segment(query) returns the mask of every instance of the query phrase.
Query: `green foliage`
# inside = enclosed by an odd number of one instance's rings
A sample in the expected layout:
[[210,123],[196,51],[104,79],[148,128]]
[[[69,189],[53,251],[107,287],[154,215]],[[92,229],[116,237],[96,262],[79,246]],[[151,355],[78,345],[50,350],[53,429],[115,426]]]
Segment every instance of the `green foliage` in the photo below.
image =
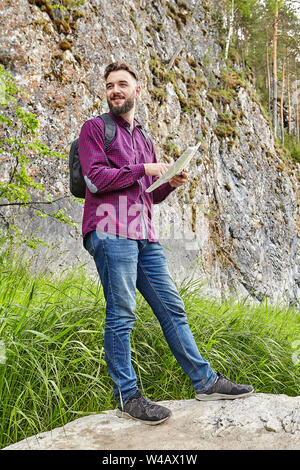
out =
[[[259,5],[259,0],[235,0],[234,5],[238,10],[240,15],[246,19],[251,19],[255,13],[258,3]],[[226,0],[228,1],[226,2],[231,4],[231,0]]]
[[[269,121],[274,116],[273,103],[273,72],[272,63],[274,24],[275,12],[278,11],[277,52],[277,73],[278,107],[276,111],[278,122],[276,129],[272,128],[275,135],[290,134],[284,141],[284,146],[290,158],[299,161],[299,118],[295,109],[296,102],[291,102],[291,95],[297,95],[295,88],[299,82],[300,23],[299,16],[299,4],[297,9],[297,3],[292,0],[233,0],[224,0],[219,2],[214,14],[219,30],[220,42],[225,52],[225,44],[228,37],[228,28],[232,4],[234,2],[234,18],[233,33],[231,39],[226,67],[242,71],[255,88],[261,110]],[[283,67],[285,67],[285,78],[283,94],[283,100],[284,130],[279,129],[280,97],[283,73]],[[224,22],[224,10],[228,21]],[[248,92],[252,90],[248,88]]]
[[[105,318],[105,301],[100,283],[88,277],[83,268],[69,269],[57,275],[47,273],[47,262],[52,260],[46,257],[43,270],[34,273],[30,268],[34,259],[28,259],[15,250],[10,252],[4,252],[0,258],[0,299],[1,311],[0,334],[0,448],[40,432],[51,430],[79,417],[116,407],[104,357],[103,338]],[[213,298],[209,299],[202,294],[200,281],[193,280],[179,290],[185,304],[188,320],[201,353],[208,359],[212,366],[234,381],[253,384],[256,392],[285,394],[295,396],[299,394],[299,364],[293,359],[296,354],[295,345],[299,339],[299,311],[283,305],[271,306],[266,302],[253,306],[244,301],[230,301],[223,303]],[[156,319],[148,304],[138,292],[136,313],[137,323],[132,335],[132,360],[139,379],[139,387],[150,399],[157,400],[191,399],[195,396],[189,380],[183,372],[171,353]]]
[[85,0],[30,0],[30,3],[34,3],[38,6],[43,10],[47,10],[48,8],[51,10],[55,10],[67,11],[69,7],[70,8],[76,8],[85,4]]
[[[23,235],[20,230],[15,224],[15,213],[13,209],[17,207],[26,210],[30,206],[34,207],[36,203],[40,204],[44,201],[39,201],[40,196],[46,192],[44,187],[31,172],[35,160],[42,157],[55,158],[66,158],[63,154],[52,150],[39,139],[39,123],[37,117],[26,109],[26,94],[16,84],[11,74],[0,65],[0,147],[0,160],[6,168],[6,174],[0,182],[0,207],[10,211],[9,217],[1,213],[7,230],[6,234],[0,238],[0,243],[7,239],[20,238],[29,246],[34,246],[42,240],[29,238]],[[57,212],[53,211],[49,215],[61,222],[73,224],[70,218],[66,217],[61,210]],[[44,204],[51,204],[55,200],[48,196]],[[35,215],[41,215],[40,209]]]
[[54,9],[67,10],[68,7],[72,8],[76,8],[77,7],[82,6],[85,4],[85,0],[47,0],[48,5],[49,3],[50,8]]
[[285,0],[265,0],[265,6],[268,11],[273,15],[277,9],[283,8]]
[[286,131],[284,139],[284,147],[286,150],[290,158],[291,158],[300,163],[300,146],[292,136],[290,136]]

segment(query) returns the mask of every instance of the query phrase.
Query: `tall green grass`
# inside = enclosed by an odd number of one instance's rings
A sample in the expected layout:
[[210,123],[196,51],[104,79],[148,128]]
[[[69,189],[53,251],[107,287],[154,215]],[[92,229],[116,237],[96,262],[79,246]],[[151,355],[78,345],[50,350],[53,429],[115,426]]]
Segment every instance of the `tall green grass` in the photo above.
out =
[[[57,427],[83,415],[95,413],[116,407],[106,367],[103,346],[105,304],[102,289],[98,281],[88,276],[83,267],[63,271],[60,275],[49,274],[46,269],[32,273],[30,260],[23,259],[20,255],[7,252],[0,257],[0,338],[2,349],[0,359],[0,406],[1,410],[0,449],[31,435]],[[299,367],[293,359],[293,344],[299,337],[299,311],[286,307],[272,307],[266,302],[256,306],[233,300],[223,303],[204,296],[196,283],[191,283],[180,290],[186,309],[190,325],[201,352],[210,362],[212,366],[234,381],[253,384],[256,392],[273,393],[283,393],[294,396],[299,394]],[[194,394],[188,378],[184,374],[171,354],[152,311],[142,297],[138,295],[136,327],[132,336],[132,358],[142,391],[152,400],[193,398]]]

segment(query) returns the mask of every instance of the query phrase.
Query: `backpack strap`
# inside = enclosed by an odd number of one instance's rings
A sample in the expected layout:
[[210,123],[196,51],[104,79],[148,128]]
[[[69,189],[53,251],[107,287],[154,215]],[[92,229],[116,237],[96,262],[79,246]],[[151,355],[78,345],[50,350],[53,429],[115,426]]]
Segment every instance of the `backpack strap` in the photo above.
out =
[[150,151],[152,154],[152,148],[149,138],[144,130],[141,126],[138,126],[138,129],[141,133],[146,141]]
[[[105,144],[106,150],[108,147],[112,142],[115,137],[116,133],[116,125],[113,119],[109,113],[105,113],[97,117],[102,119],[104,123],[105,127]],[[139,124],[138,129],[141,133],[146,141],[149,148],[150,152],[152,152],[152,147],[149,138],[143,128],[142,128]]]
[[116,134],[116,126],[114,121],[108,112],[103,114],[98,116],[97,117],[102,119],[104,123],[104,130],[105,148],[107,149],[108,147],[112,142]]

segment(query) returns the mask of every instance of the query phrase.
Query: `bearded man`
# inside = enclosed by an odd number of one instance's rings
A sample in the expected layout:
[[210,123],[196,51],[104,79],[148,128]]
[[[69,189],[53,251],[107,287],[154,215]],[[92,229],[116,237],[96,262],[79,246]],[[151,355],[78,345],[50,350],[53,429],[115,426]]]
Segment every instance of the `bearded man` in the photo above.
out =
[[234,384],[219,373],[213,371],[208,361],[202,357],[189,328],[183,303],[168,269],[166,258],[161,245],[155,234],[152,217],[154,204],[162,202],[174,190],[188,181],[188,174],[186,170],[149,193],[145,191],[155,180],[166,172],[169,165],[157,162],[154,146],[151,139],[146,140],[141,125],[135,118],[136,101],[142,95],[136,72],[127,64],[117,62],[109,65],[105,71],[106,98],[116,130],[115,138],[107,149],[105,143],[104,121],[100,117],[88,120],[82,127],[79,140],[79,153],[83,174],[87,185],[82,230],[85,247],[94,259],[102,284],[106,303],[104,341],[105,354],[108,371],[112,380],[119,416],[133,418],[148,424],[158,424],[169,418],[170,410],[145,398],[138,388],[136,374],[132,365],[130,349],[130,335],[136,320],[136,288],[140,292],[150,306],[158,320],[172,353],[192,383],[198,400],[230,399],[247,396],[254,390],[252,386]]

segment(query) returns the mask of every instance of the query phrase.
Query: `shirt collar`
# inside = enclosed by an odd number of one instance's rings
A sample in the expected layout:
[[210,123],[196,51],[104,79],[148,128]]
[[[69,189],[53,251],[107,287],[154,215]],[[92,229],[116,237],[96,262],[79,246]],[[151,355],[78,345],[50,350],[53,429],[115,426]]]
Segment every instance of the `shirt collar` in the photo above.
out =
[[[128,129],[130,126],[129,122],[124,119],[123,117],[114,115],[110,110],[109,113],[116,122],[120,125]],[[138,120],[136,119],[134,119],[134,127],[142,127]]]

